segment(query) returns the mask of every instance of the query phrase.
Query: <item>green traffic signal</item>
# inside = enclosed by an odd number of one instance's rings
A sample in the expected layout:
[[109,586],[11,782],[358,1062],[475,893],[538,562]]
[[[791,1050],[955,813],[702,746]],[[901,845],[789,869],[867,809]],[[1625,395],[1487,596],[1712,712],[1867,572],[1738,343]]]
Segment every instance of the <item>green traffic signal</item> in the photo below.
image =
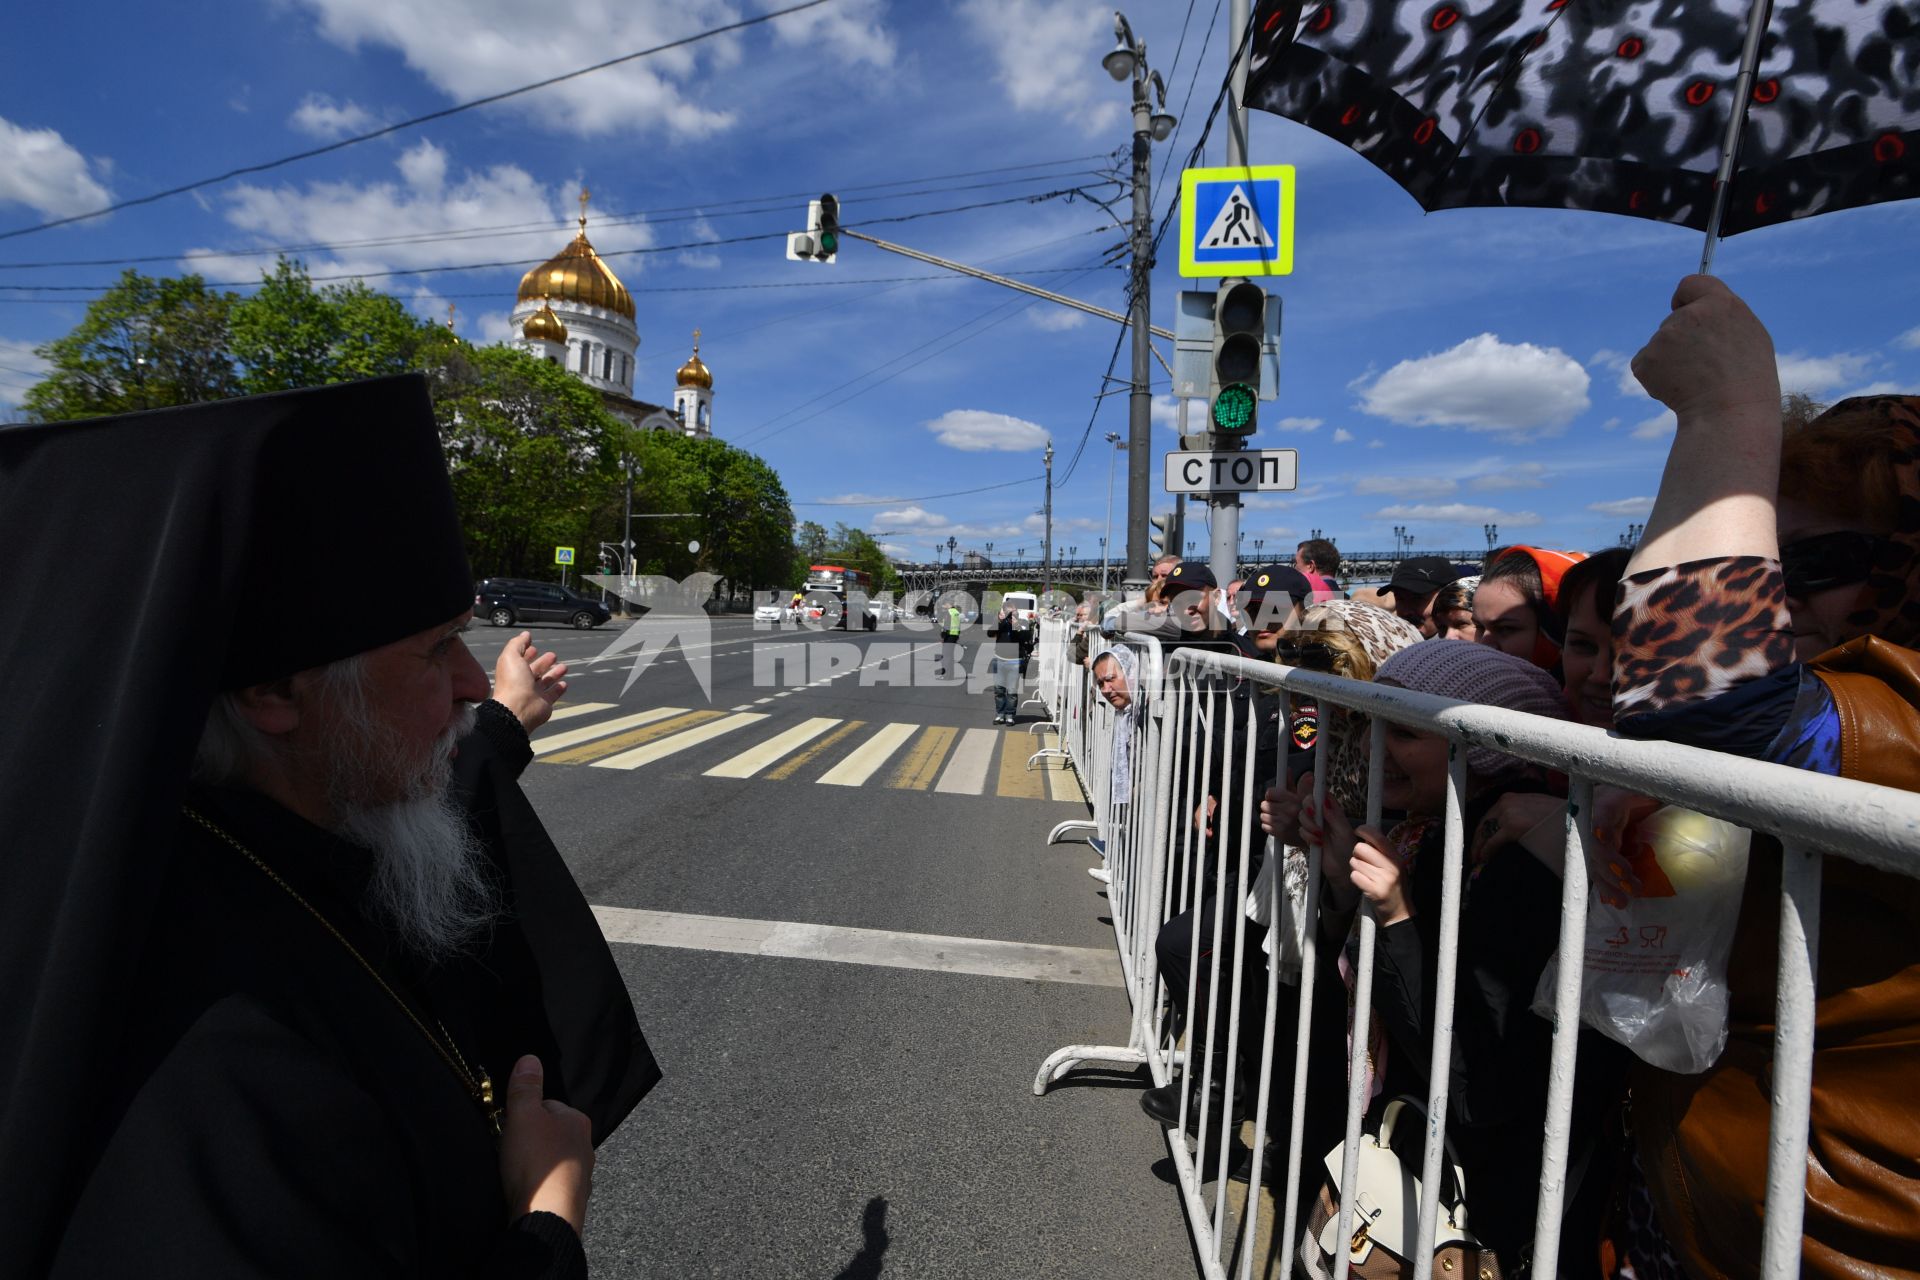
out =
[[823,231],[819,238],[819,255],[824,257],[836,254],[838,242],[836,234],[830,231]]
[[1244,434],[1254,430],[1256,409],[1256,395],[1253,387],[1237,383],[1222,388],[1211,404],[1211,415],[1214,429],[1224,433]]

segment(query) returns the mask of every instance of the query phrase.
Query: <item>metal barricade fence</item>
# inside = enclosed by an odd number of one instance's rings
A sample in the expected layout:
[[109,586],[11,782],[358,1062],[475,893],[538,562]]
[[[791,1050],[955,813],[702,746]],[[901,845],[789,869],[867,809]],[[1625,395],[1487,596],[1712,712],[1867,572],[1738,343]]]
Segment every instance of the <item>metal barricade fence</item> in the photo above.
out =
[[[1618,739],[1599,729],[1187,647],[1165,654],[1150,637],[1131,635],[1125,641],[1140,654],[1140,714],[1130,718],[1133,794],[1124,807],[1110,803],[1112,709],[1091,690],[1085,671],[1067,673],[1064,703],[1083,706],[1086,734],[1072,757],[1108,846],[1113,920],[1133,1011],[1126,1045],[1063,1047],[1041,1064],[1035,1094],[1083,1060],[1143,1064],[1157,1086],[1177,1086],[1180,1122],[1167,1130],[1168,1144],[1203,1275],[1222,1280],[1231,1272],[1292,1275],[1298,1260],[1303,1156],[1317,1168],[1326,1151],[1303,1151],[1309,1042],[1319,967],[1320,849],[1304,849],[1304,902],[1288,901],[1284,858],[1246,815],[1275,778],[1255,776],[1253,751],[1233,749],[1232,685],[1245,680],[1305,696],[1322,708],[1319,761],[1326,761],[1336,741],[1325,708],[1339,707],[1371,718],[1365,823],[1379,826],[1386,724],[1443,734],[1449,743],[1438,945],[1428,1063],[1451,1062],[1470,747],[1485,747],[1567,776],[1554,1016],[1539,1194],[1530,1258],[1534,1276],[1556,1275],[1568,1167],[1595,783],[1606,783],[1779,837],[1783,853],[1771,1124],[1761,1276],[1779,1280],[1799,1274],[1806,1173],[1822,853],[1920,878],[1920,795],[1675,744]],[[1362,900],[1350,978],[1350,1027],[1337,1242],[1353,1240],[1360,1132],[1368,1100],[1376,923]],[[1449,1070],[1430,1070],[1415,1243],[1435,1240],[1450,1085]],[[1231,1101],[1244,1086],[1241,1041],[1255,1035],[1258,1067],[1248,1103],[1254,1130],[1245,1207],[1230,1213],[1227,1171],[1241,1125]],[[1258,1227],[1264,1139],[1273,1105],[1290,1107],[1285,1173],[1263,1246]],[[1265,965],[1260,1025],[1246,1026],[1249,931],[1242,913],[1257,882],[1275,960]],[[1178,1000],[1163,989],[1154,941],[1170,920],[1188,929],[1188,979]],[[1296,948],[1294,1027],[1278,1027],[1283,945]],[[1335,1280],[1348,1275],[1349,1251],[1336,1247],[1328,1270]],[[1317,766],[1312,801],[1327,804],[1327,770]],[[1415,1275],[1431,1272],[1431,1249],[1414,1246]],[[1211,838],[1201,834],[1208,795],[1216,802]],[[1255,879],[1256,840],[1273,874]],[[1201,926],[1207,899],[1214,903],[1210,930]]]

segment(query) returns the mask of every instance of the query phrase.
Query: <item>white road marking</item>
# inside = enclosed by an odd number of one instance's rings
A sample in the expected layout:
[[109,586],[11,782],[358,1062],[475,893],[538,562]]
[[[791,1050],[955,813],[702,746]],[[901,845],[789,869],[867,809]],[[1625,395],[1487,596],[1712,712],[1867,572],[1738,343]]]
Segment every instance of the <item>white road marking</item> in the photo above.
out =
[[765,713],[740,713],[716,720],[592,763],[590,767],[632,770],[768,718]]
[[966,731],[934,790],[941,793],[978,795],[983,793],[994,749],[1000,735],[992,729],[973,728]]
[[535,740],[532,745],[536,756],[660,720],[687,711],[680,707],[656,707],[645,711],[576,729],[545,736]]
[[837,718],[818,717],[807,720],[779,735],[707,771],[704,776],[717,777],[748,778],[842,722]]
[[1111,949],[1066,947],[847,927],[744,919],[596,905],[593,910],[608,942],[845,963],[1118,988],[1124,986],[1118,959]]
[[554,708],[549,721],[558,721],[589,713],[613,708],[617,704],[609,703],[588,702]]
[[904,723],[887,724],[832,769],[818,779],[819,784],[845,786],[861,786],[918,730],[919,725]]

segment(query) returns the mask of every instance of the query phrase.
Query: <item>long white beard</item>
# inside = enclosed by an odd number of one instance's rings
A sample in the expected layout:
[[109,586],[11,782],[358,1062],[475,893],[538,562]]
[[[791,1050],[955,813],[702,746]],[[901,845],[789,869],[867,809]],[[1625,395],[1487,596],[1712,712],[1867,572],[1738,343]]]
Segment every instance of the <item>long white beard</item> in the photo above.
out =
[[328,790],[338,819],[333,833],[374,853],[374,870],[362,904],[369,916],[410,950],[431,961],[450,956],[487,933],[499,911],[497,892],[487,873],[484,848],[468,829],[463,812],[449,794],[454,746],[474,724],[475,709],[469,705],[436,745],[430,762],[411,776],[396,776],[406,768],[392,734],[371,713],[363,697],[350,693],[341,700],[342,732],[332,745]]

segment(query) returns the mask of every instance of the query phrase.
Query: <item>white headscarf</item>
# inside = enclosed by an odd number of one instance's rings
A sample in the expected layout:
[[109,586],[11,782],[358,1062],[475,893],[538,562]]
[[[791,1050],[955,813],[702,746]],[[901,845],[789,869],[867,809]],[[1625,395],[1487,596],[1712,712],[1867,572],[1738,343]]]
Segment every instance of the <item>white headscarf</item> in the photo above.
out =
[[1094,666],[1109,658],[1114,661],[1129,692],[1128,706],[1123,710],[1115,709],[1111,754],[1110,804],[1128,803],[1131,798],[1131,747],[1139,716],[1142,692],[1139,686],[1137,653],[1123,645],[1113,645],[1101,652],[1095,659]]

